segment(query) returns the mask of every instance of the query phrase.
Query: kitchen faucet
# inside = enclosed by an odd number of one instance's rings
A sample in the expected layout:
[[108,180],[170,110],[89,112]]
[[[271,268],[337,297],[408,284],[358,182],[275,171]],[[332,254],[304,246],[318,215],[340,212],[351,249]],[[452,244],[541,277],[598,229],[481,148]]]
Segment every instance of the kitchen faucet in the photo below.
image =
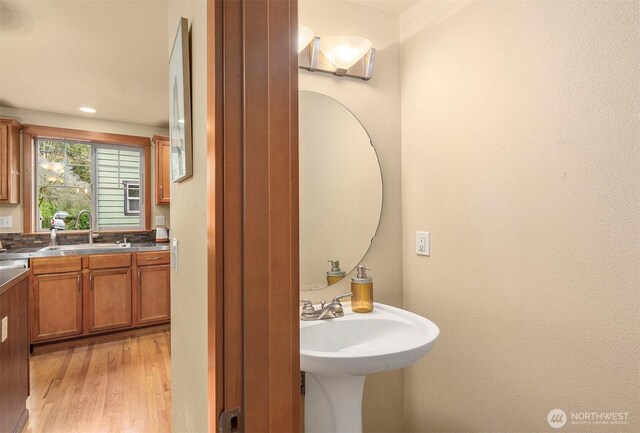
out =
[[93,244],[93,242],[94,238],[99,236],[99,233],[94,233],[93,224],[93,217],[90,211],[86,210],[81,210],[78,214],[76,219],[75,230],[79,229],[80,217],[85,213],[89,215],[89,223],[90,227],[89,228],[89,244]]

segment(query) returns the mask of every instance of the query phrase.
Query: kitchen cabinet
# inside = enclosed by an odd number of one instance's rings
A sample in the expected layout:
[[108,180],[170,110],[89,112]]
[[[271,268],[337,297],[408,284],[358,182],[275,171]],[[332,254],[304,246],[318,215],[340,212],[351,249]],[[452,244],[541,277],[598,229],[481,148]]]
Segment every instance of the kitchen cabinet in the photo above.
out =
[[31,280],[31,338],[32,342],[63,338],[82,334],[83,330],[82,315],[83,296],[82,291],[82,272],[71,272],[67,273],[34,275]]
[[137,323],[140,324],[163,322],[170,320],[170,269],[169,265],[155,265],[153,266],[141,266],[137,268],[138,278],[138,308]]
[[166,205],[170,204],[170,142],[169,137],[157,135],[154,135],[153,140],[155,145],[156,155],[155,189],[156,205]]
[[37,258],[31,259],[31,300],[30,305],[31,343],[36,344],[124,330],[144,326],[170,322],[170,280],[169,251],[152,251],[152,252],[100,254],[93,255]]
[[91,271],[89,273],[88,316],[88,328],[89,332],[95,332],[128,327],[132,324],[131,307],[131,268],[121,268],[107,270]]
[[22,125],[14,119],[0,118],[0,203],[18,204],[20,201],[20,133]]
[[27,419],[26,401],[29,394],[29,348],[27,299],[28,295],[28,271],[13,271],[7,272],[0,271],[0,319],[5,318],[7,325],[6,339],[0,339],[0,432],[8,432],[21,431]]

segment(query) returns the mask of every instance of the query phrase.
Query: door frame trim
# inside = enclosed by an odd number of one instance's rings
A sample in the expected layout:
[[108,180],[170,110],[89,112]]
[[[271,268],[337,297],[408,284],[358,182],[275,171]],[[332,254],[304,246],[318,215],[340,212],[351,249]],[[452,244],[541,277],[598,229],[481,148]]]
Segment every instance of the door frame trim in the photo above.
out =
[[208,369],[209,431],[217,431],[221,411],[238,407],[242,408],[244,422],[243,431],[260,432],[298,432],[300,427],[299,317],[298,156],[298,101],[297,0],[207,0],[207,111],[208,279]]

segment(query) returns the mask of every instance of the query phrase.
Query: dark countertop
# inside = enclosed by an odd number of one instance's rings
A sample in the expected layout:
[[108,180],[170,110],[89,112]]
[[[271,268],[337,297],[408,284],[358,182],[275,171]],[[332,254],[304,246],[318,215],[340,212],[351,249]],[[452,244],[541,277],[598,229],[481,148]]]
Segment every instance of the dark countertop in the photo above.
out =
[[30,269],[14,269],[0,270],[0,295],[4,294],[7,291],[11,288],[17,283],[28,277],[30,273]]

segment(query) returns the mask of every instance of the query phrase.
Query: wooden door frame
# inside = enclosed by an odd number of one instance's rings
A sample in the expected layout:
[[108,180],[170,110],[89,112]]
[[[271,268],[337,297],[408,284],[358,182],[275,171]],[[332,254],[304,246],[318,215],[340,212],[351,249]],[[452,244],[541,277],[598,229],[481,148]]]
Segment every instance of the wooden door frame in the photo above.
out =
[[298,174],[298,113],[297,0],[207,0],[208,214],[208,367],[209,431],[217,431],[220,412],[238,407],[243,413],[243,432],[296,432],[300,430],[299,341]]

